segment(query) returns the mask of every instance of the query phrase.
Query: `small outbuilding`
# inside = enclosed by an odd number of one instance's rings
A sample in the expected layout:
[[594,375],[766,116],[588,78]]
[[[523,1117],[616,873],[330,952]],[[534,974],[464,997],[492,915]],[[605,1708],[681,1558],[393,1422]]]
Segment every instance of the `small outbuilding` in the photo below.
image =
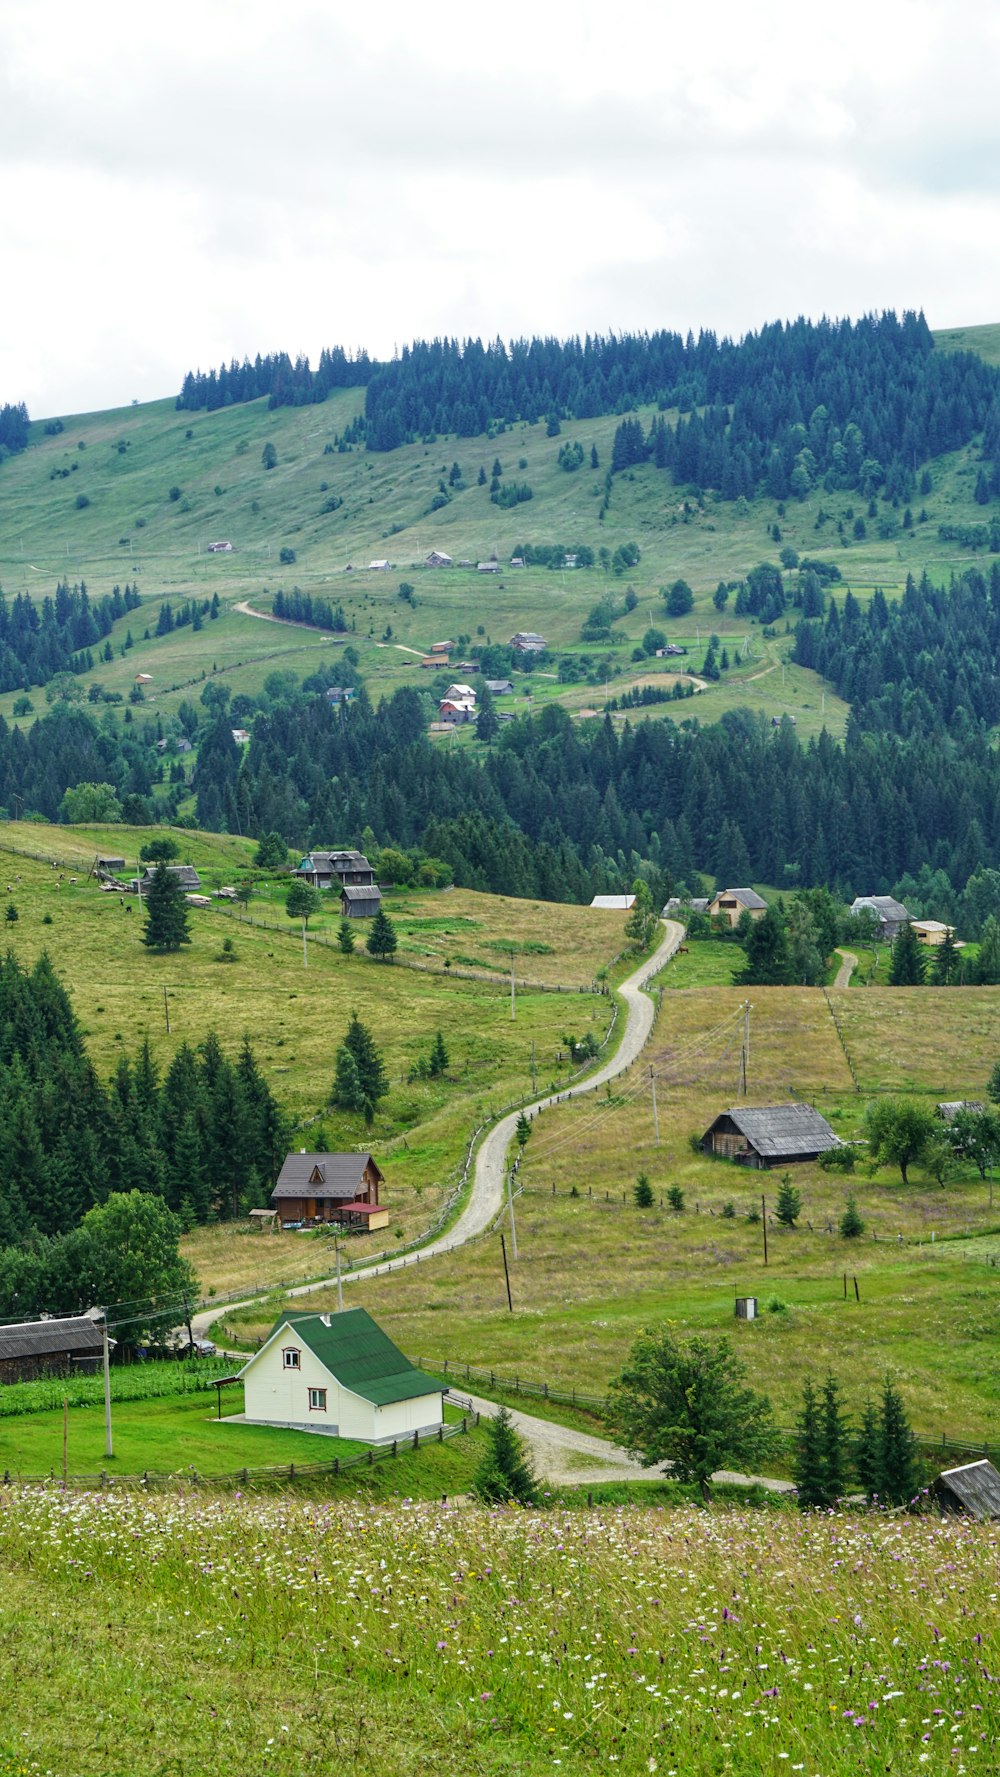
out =
[[933,947],[943,944],[948,935],[954,940],[955,927],[940,921],[929,919],[912,919],[910,923],[913,933],[919,943]]
[[341,916],[348,919],[374,918],[381,910],[381,893],[377,885],[373,883],[369,885],[345,885],[341,891]]
[[530,653],[539,653],[546,650],[547,644],[545,638],[536,632],[518,632],[510,640],[510,646],[516,651],[523,654]]
[[[166,864],[167,875],[186,892],[198,892],[201,888],[201,881],[195,868],[190,865],[182,865]],[[141,880],[141,888],[144,895],[152,884],[158,866],[148,864]],[[133,878],[133,888],[137,883]]]
[[425,559],[425,565],[432,568],[452,567],[452,559],[450,555],[445,552],[438,550],[432,550]]
[[245,1417],[248,1422],[319,1432],[381,1445],[413,1434],[436,1433],[443,1423],[443,1386],[413,1366],[366,1311],[360,1307],[333,1314],[282,1314],[261,1348],[238,1373],[244,1384]]
[[975,1114],[982,1114],[986,1108],[983,1101],[947,1101],[936,1104],[934,1113],[947,1124],[953,1124],[957,1115],[964,1112]]
[[989,1460],[983,1459],[978,1461],[940,1472],[933,1484],[933,1492],[944,1513],[965,1515],[979,1521],[1000,1520],[1000,1474]]
[[850,915],[856,915],[864,909],[869,909],[875,915],[880,929],[879,935],[884,942],[893,942],[903,927],[909,923],[910,917],[905,905],[890,895],[856,896],[849,909]]
[[594,896],[590,904],[591,909],[615,911],[629,911],[635,904],[635,894],[600,894]]
[[78,1316],[44,1319],[0,1326],[0,1384],[33,1380],[46,1376],[65,1376],[80,1370],[93,1371],[101,1361],[103,1349],[103,1331],[95,1312]]
[[816,1159],[819,1154],[843,1144],[826,1121],[813,1107],[803,1103],[794,1102],[773,1106],[760,1107],[738,1106],[720,1114],[704,1133],[700,1144],[703,1152],[717,1157],[731,1159],[753,1168],[765,1169],[777,1165]]

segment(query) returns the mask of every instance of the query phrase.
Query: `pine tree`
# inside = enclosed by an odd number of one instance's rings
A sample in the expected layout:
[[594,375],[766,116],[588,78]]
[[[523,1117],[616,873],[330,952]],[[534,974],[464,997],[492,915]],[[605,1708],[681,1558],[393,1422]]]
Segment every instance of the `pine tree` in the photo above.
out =
[[336,1055],[334,1084],[332,1094],[332,1100],[339,1108],[352,1112],[360,1112],[366,1110],[366,1102],[362,1089],[356,1062],[352,1053],[345,1043],[338,1048]]
[[387,960],[391,959],[397,947],[397,938],[393,925],[381,906],[374,919],[366,941],[366,949],[372,956]]
[[[342,1104],[342,1108],[362,1109],[367,1124],[371,1124],[379,1101],[388,1091],[389,1083],[381,1055],[368,1028],[359,1019],[356,1012],[352,1012],[351,1019],[343,1046],[352,1058],[357,1079],[356,1102],[352,1105],[347,1103],[348,1089],[345,1083],[345,1100],[339,1098],[337,1084],[334,1089],[335,1101]],[[340,1067],[340,1052],[338,1052],[338,1070]]]
[[931,981],[933,985],[951,985],[959,976],[961,965],[961,958],[955,942],[953,930],[948,928],[940,945],[936,947],[931,972]]
[[501,1405],[494,1417],[486,1421],[487,1447],[472,1480],[472,1492],[485,1503],[506,1503],[533,1504],[537,1494],[538,1482],[506,1407]]
[[532,1133],[531,1121],[523,1110],[519,1114],[515,1128],[515,1135],[519,1148],[522,1153]]
[[338,932],[338,947],[341,953],[346,956],[352,955],[355,951],[356,937],[352,922],[346,917],[340,921]]
[[438,1029],[431,1051],[429,1065],[429,1072],[432,1077],[439,1077],[445,1073],[449,1064],[449,1057],[444,1042],[442,1033]]
[[794,1227],[801,1210],[801,1193],[793,1186],[789,1173],[784,1173],[781,1179],[776,1202],[775,1213],[779,1222],[790,1228]]
[[146,917],[142,938],[143,945],[151,949],[165,951],[176,950],[191,941],[188,931],[188,910],[183,889],[176,875],[170,873],[166,864],[162,860],[157,865],[144,898]]
[[806,1382],[803,1391],[802,1410],[796,1423],[797,1444],[793,1471],[800,1510],[807,1510],[825,1506],[828,1502],[825,1481],[822,1410],[811,1382]]
[[634,1197],[637,1208],[649,1208],[654,1206],[654,1195],[652,1186],[646,1174],[639,1174],[634,1189]]

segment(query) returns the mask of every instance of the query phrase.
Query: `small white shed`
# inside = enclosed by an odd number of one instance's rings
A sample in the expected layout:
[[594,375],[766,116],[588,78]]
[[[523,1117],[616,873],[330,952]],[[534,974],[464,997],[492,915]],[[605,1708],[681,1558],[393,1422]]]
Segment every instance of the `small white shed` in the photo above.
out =
[[245,1417],[247,1422],[320,1432],[375,1444],[414,1434],[435,1431],[443,1424],[443,1387],[413,1367],[365,1309],[353,1308],[337,1314],[284,1314],[240,1373],[245,1392]]

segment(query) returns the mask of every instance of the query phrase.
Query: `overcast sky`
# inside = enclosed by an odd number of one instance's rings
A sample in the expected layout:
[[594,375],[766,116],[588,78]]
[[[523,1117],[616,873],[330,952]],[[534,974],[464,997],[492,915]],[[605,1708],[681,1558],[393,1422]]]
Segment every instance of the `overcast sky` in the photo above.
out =
[[377,357],[416,337],[553,335],[662,327],[740,333],[776,318],[922,306],[932,327],[1000,320],[1000,7],[971,0],[840,0],[828,9],[777,0],[679,7],[674,0],[470,3],[466,1],[176,0],[156,7],[110,0],[4,0],[0,12],[0,232],[4,322],[0,351],[0,401],[25,399],[34,418],[174,395],[186,370],[279,348],[316,357],[322,345],[366,346]]

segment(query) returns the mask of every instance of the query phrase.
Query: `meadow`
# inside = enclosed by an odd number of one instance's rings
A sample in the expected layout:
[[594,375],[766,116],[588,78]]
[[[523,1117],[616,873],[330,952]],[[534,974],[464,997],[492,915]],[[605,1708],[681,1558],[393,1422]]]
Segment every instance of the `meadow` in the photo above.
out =
[[723,1509],[492,1511],[401,1503],[389,1511],[365,1504],[100,1496],[5,1490],[0,1525],[4,1659],[0,1671],[0,1771],[47,1770],[55,1777],[132,1777],[152,1771],[298,1777],[343,1761],[374,1777],[384,1774],[546,1772],[775,1777],[788,1771],[830,1777],[849,1769],[968,1773],[992,1767],[998,1735],[997,1529],[928,1517],[773,1514]]
[[[780,1172],[754,1173],[691,1150],[718,1111],[736,1102],[744,990],[719,985],[667,990],[651,1043],[639,1064],[601,1094],[561,1104],[536,1119],[521,1165],[515,1210],[519,1257],[510,1267],[514,1312],[508,1313],[498,1238],[488,1238],[391,1277],[351,1281],[350,1288],[412,1358],[492,1366],[558,1387],[603,1393],[640,1329],[665,1317],[683,1330],[730,1334],[756,1385],[770,1393],[782,1425],[793,1423],[806,1377],[836,1372],[855,1415],[885,1372],[897,1377],[917,1430],[931,1438],[993,1439],[1000,1383],[983,1355],[1000,1331],[1000,1286],[988,1261],[1000,1251],[1000,1208],[973,1168],[959,1165],[943,1189],[916,1166],[908,1188],[889,1170],[846,1178],[809,1163],[789,1169],[803,1201],[796,1228],[784,1229],[774,1218]],[[882,1089],[913,1091],[929,1100],[979,1096],[996,1057],[994,989],[830,990],[862,1089],[857,1091],[826,1000],[820,989],[752,989],[749,1102],[767,1104],[802,1098],[817,1106],[845,1140],[859,1134],[865,1102]],[[249,1309],[222,1317],[221,1326],[250,1341],[258,1335],[269,1311]],[[843,1240],[838,1225],[851,1191],[867,1225],[861,1239]],[[757,1295],[762,1317],[752,1325],[734,1320],[736,1294]],[[651,1210],[636,1209],[633,1188],[640,1172],[648,1175],[656,1198]],[[763,1195],[768,1218],[766,1267],[759,1214]],[[655,1070],[660,1141],[654,1121],[650,1068]],[[670,1185],[685,1195],[679,1213],[666,1200]]]

